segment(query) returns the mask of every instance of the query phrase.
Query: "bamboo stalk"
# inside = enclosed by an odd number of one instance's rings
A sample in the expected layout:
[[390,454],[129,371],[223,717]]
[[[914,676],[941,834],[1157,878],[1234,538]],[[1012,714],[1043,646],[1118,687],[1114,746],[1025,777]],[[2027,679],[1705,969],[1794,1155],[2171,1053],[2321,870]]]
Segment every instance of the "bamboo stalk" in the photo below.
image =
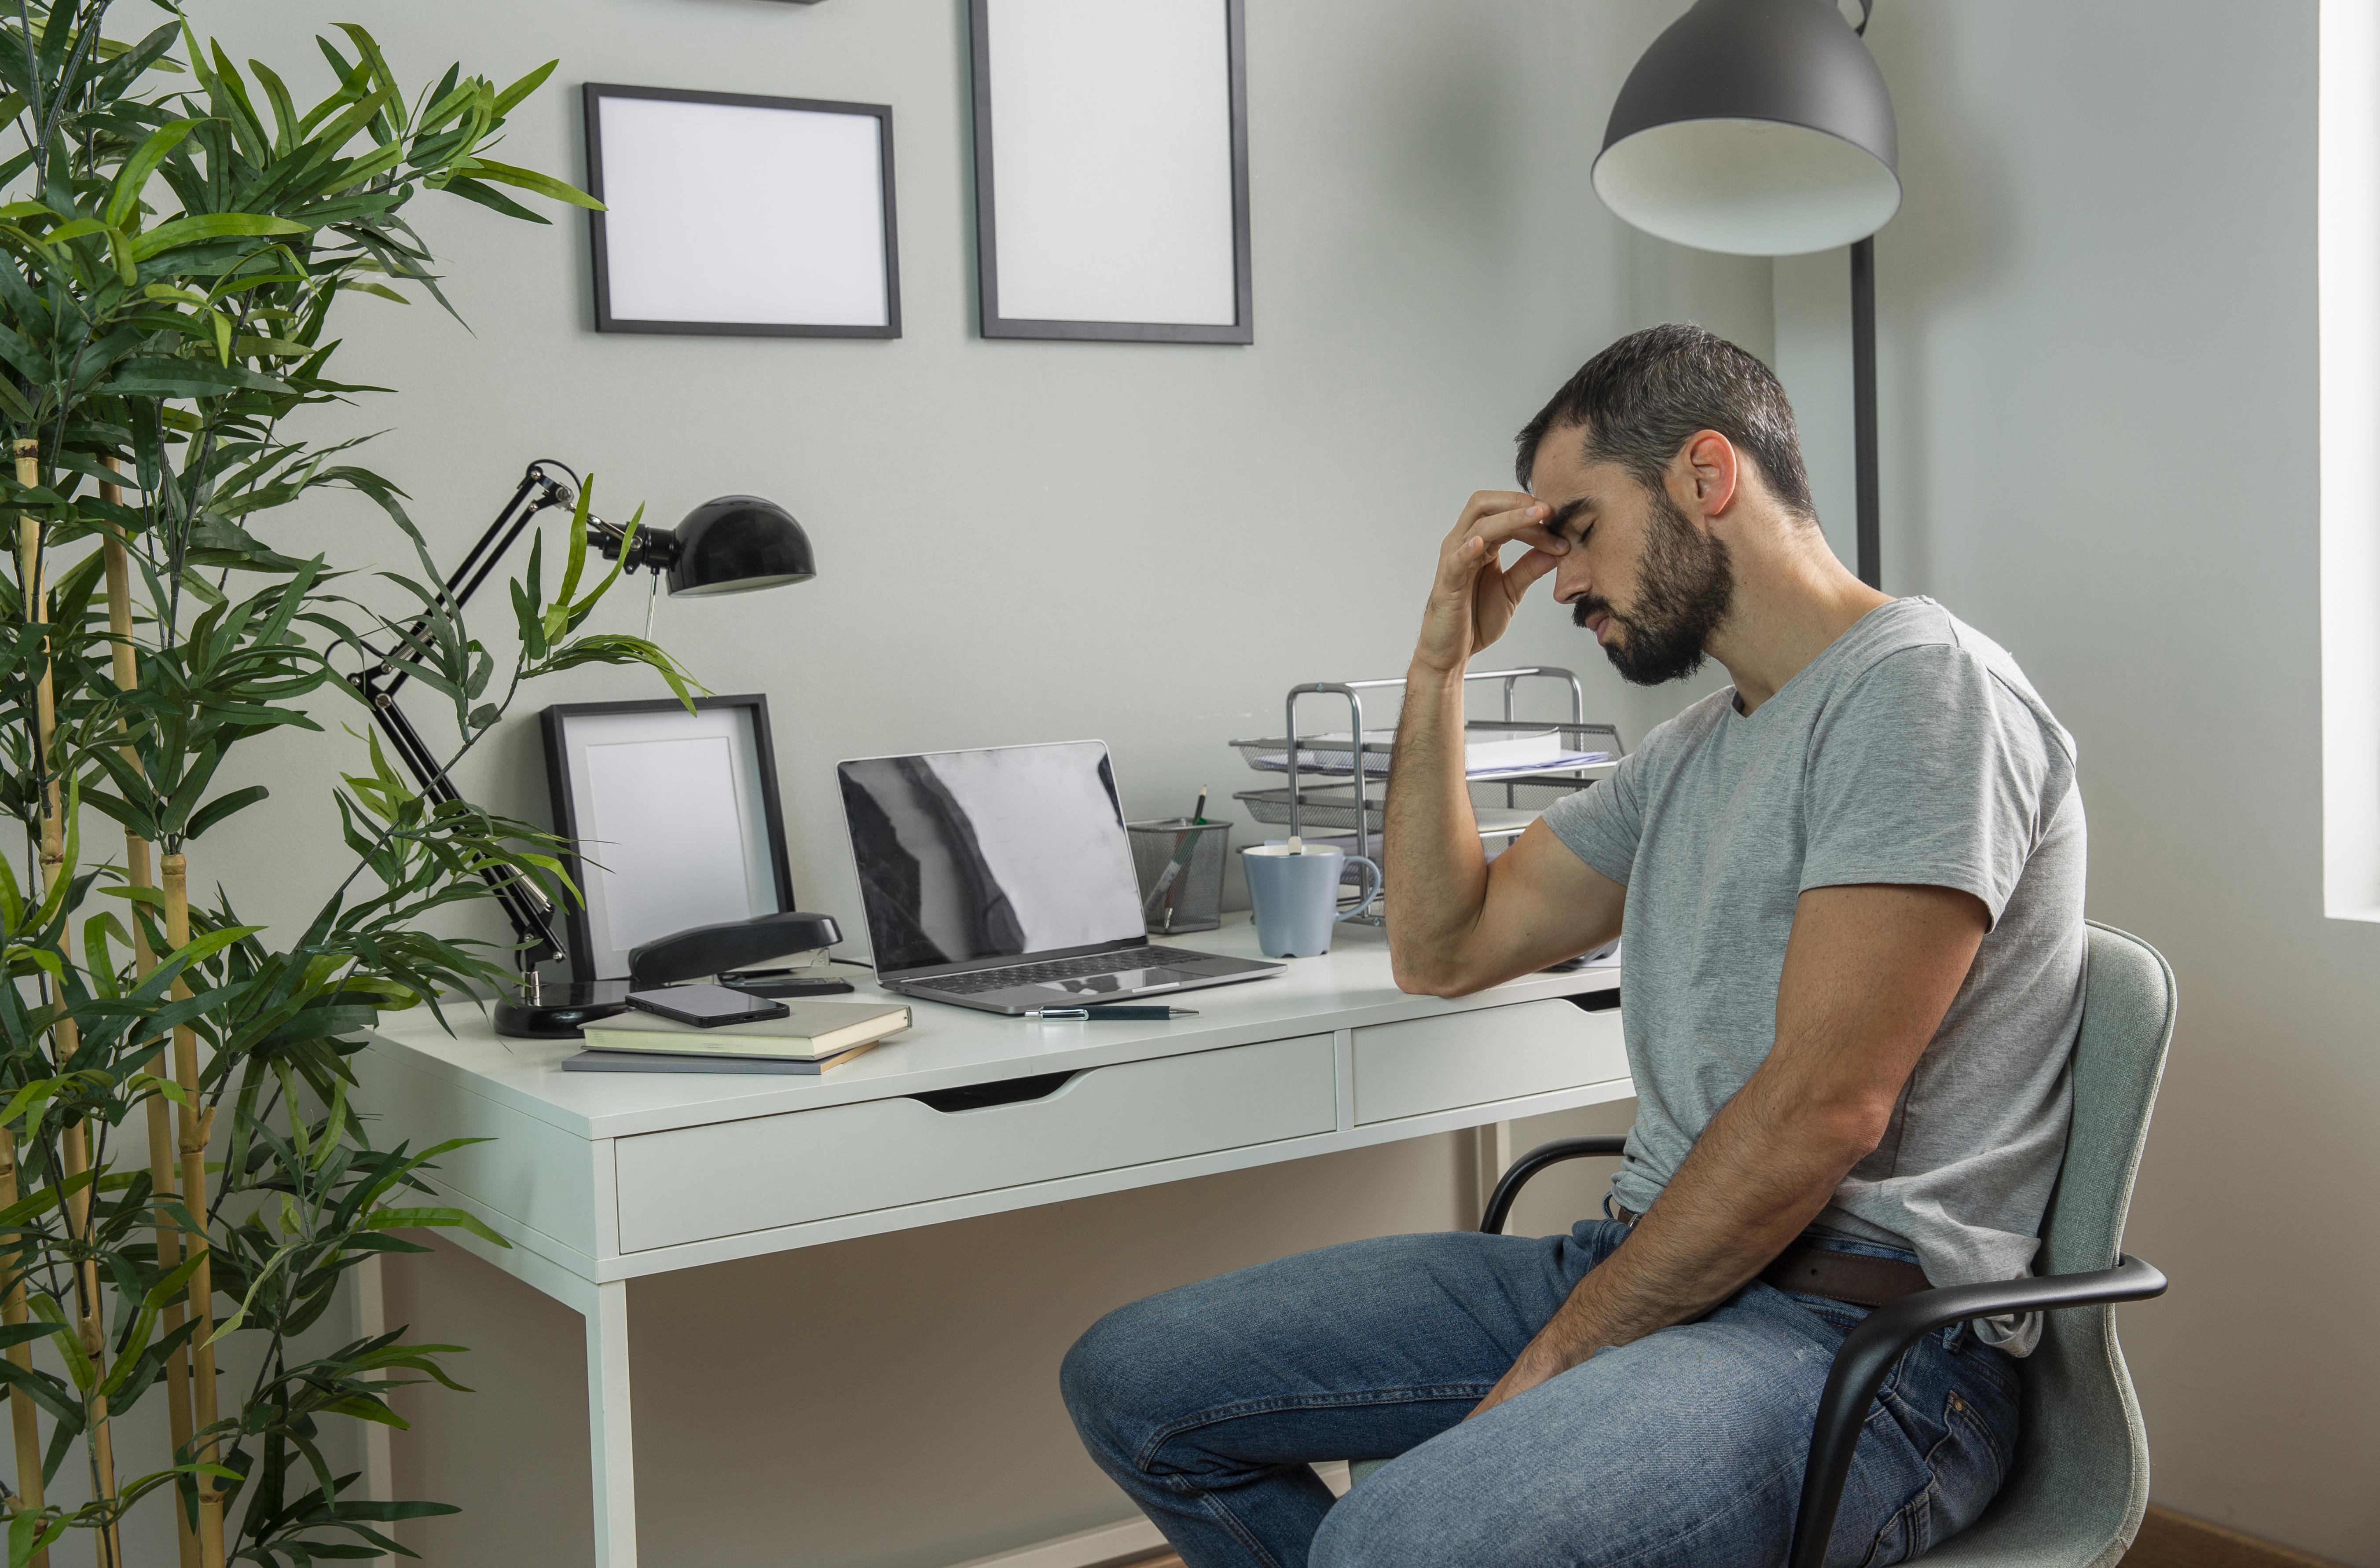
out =
[[[32,1400],[21,1391],[14,1391],[9,1398],[17,1466],[18,1505],[22,1509],[38,1512],[44,1504],[42,1450],[36,1410]],[[0,1207],[14,1205],[19,1195],[15,1137],[5,1126],[0,1126]],[[15,1327],[29,1319],[22,1276],[12,1281],[4,1299],[0,1299],[0,1321]],[[5,1354],[20,1370],[31,1368],[31,1344],[19,1343],[7,1348]],[[2,1266],[14,1274],[19,1262],[18,1255],[11,1250]],[[31,1562],[46,1568],[46,1551],[36,1553]]]
[[[199,1228],[189,1234],[188,1251],[200,1260],[189,1281],[188,1299],[197,1328],[192,1339],[194,1429],[211,1427],[217,1418],[216,1366],[210,1340],[213,1331],[210,1246],[204,1220],[207,1188],[204,1166],[213,1116],[212,1109],[201,1110],[195,1030],[184,1025],[174,1030],[173,1053],[175,1075],[187,1099],[177,1111],[183,1191]],[[162,858],[167,941],[177,951],[189,942],[186,857],[174,851]],[[212,1477],[200,1477],[197,1481],[200,1568],[223,1568],[225,1549],[222,1501]],[[194,1457],[208,1463],[216,1458],[216,1439],[204,1439]],[[177,977],[172,990],[177,999],[190,995],[187,983]]]
[[[39,1511],[44,1504],[42,1451],[37,1414],[30,1397],[20,1388],[10,1399],[20,1507]],[[18,518],[19,584],[24,611],[28,620],[46,621],[46,602],[40,578],[40,524],[22,511]],[[47,889],[64,857],[58,840],[57,781],[51,777],[46,792],[39,888]],[[46,772],[46,752],[55,720],[54,690],[46,667],[37,693],[36,771]],[[19,1180],[14,1135],[0,1126],[0,1205],[14,1203],[19,1194]],[[13,447],[18,482],[30,489],[38,480],[38,442],[20,438]],[[25,1323],[28,1314],[21,1273],[0,1302],[0,1320],[11,1325]],[[20,1368],[30,1369],[31,1345],[25,1343],[9,1347],[7,1355]],[[9,1271],[16,1272],[24,1260],[21,1248],[8,1255]],[[33,1568],[48,1568],[45,1550],[32,1555]],[[59,1047],[71,1051],[66,1039]]]
[[[156,1250],[159,1273],[169,1273],[181,1262],[180,1232],[168,1212],[177,1188],[170,1103],[164,1095],[152,1093],[146,1104],[149,1160],[156,1209]],[[132,616],[128,551],[122,533],[110,528],[103,544],[115,685],[123,692],[138,688],[137,661],[132,642]],[[166,1363],[166,1396],[171,1440],[177,1453],[189,1442],[193,1431],[188,1351],[178,1347]],[[129,826],[126,831],[127,871],[129,886],[140,890],[155,887],[150,844]],[[180,1568],[200,1568],[199,1540],[188,1514],[177,1503],[175,1512]],[[153,971],[157,960],[137,915],[131,925],[137,976],[144,981]],[[162,1313],[164,1332],[169,1337],[183,1322],[183,1307],[175,1301]],[[162,1078],[168,1070],[164,1046],[146,1065],[147,1073]],[[119,753],[136,773],[141,767],[137,750],[128,743]],[[102,500],[120,504],[120,486],[103,484]]]

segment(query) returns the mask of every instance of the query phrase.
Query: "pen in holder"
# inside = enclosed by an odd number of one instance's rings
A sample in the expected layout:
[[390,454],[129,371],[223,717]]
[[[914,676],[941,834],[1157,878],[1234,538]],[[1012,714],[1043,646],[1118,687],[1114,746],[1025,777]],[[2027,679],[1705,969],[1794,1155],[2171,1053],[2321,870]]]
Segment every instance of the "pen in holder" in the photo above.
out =
[[1213,930],[1220,925],[1220,899],[1232,822],[1213,820],[1199,822],[1180,817],[1127,823],[1147,930],[1157,937]]

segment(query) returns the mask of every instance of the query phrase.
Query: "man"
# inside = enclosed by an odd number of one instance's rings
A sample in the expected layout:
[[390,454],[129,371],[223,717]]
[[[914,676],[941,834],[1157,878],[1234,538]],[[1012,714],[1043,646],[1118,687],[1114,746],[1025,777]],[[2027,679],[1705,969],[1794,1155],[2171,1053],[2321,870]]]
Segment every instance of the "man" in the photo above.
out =
[[[1622,1017],[1639,1112],[1606,1212],[1559,1237],[1396,1236],[1324,1249],[1168,1293],[1111,1314],[1069,1353],[1063,1388],[1088,1448],[1196,1568],[1776,1564],[1785,1558],[1815,1404],[1834,1349],[1871,1307],[1912,1290],[2024,1273],[2064,1143],[2068,1058],[2082,1010],[2084,832],[2071,743],[2006,652],[1925,599],[1889,600],[1844,570],[1820,534],[1783,389],[1755,358],[1697,328],[1672,324],[1626,337],[1593,359],[1519,435],[1519,492],[1475,494],[1444,543],[1410,671],[1387,811],[1390,954],[1404,989],[1463,995],[1626,935]],[[1492,863],[1484,858],[1463,783],[1462,670],[1506,629],[1526,589],[1544,577],[1626,679],[1652,685],[1718,660],[1734,683],[1654,730],[1608,781],[1560,802]],[[1897,1563],[1971,1523],[1999,1486],[2016,1435],[2016,1367],[2038,1329],[2007,1320],[1930,1335],[1901,1360],[1862,1435],[1828,1562]],[[1334,1508],[1310,1461],[1400,1456]]]

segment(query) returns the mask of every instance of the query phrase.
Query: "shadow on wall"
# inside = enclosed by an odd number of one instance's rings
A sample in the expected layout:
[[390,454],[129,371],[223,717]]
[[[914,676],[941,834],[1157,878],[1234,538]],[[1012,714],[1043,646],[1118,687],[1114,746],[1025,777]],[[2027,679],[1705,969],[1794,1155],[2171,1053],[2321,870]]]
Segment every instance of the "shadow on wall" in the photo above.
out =
[[1926,106],[1924,115],[1901,114],[1899,122],[1903,207],[1878,237],[1880,437],[1882,441],[1887,588],[1895,591],[1934,580],[1928,530],[1914,514],[1933,487],[1931,456],[1916,433],[1927,430],[1925,322],[1945,320],[1964,301],[1983,296],[2009,263],[2021,212],[2007,168],[1990,157],[1985,117],[1939,29],[1925,9],[1892,6],[1866,36],[1898,102]]

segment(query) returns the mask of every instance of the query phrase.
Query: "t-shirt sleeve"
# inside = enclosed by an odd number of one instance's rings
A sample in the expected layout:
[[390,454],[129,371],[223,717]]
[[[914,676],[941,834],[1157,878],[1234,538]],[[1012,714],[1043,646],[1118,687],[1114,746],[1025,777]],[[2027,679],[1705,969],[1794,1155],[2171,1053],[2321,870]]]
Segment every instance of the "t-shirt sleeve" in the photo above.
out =
[[2054,758],[2034,715],[1973,654],[1948,644],[1904,649],[1877,662],[1828,708],[1814,733],[1805,791],[1805,849],[1800,889],[1866,883],[1937,885],[1967,892],[1983,902],[1996,925],[2040,836],[2043,804],[2049,796]]
[[1560,840],[1591,868],[1622,885],[1629,881],[1643,827],[1642,811],[1647,758],[1655,749],[1649,737],[1646,745],[1622,758],[1613,774],[1590,787],[1561,796],[1545,810],[1542,820]]

